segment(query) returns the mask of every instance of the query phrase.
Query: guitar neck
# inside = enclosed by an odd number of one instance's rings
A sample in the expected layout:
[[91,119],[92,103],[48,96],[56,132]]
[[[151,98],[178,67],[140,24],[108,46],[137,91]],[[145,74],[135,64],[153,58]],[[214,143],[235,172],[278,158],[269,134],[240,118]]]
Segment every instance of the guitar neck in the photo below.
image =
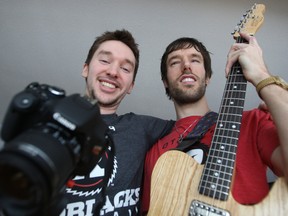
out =
[[[247,84],[247,81],[244,76],[240,65],[237,61],[233,66],[227,79],[221,104],[218,118],[209,153],[198,189],[199,193],[214,198],[222,200],[227,200],[228,198],[233,172],[236,155],[237,146],[245,100]],[[237,38],[237,42],[244,42],[241,37]]]

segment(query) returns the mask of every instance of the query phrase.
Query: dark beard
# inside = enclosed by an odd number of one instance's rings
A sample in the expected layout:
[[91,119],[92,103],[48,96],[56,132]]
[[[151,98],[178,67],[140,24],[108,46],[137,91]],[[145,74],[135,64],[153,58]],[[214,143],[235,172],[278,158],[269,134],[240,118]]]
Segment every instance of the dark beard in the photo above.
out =
[[193,86],[187,86],[187,89],[185,90],[181,89],[176,86],[170,86],[169,89],[171,98],[177,103],[180,104],[184,104],[193,103],[198,101],[205,95],[206,89],[206,85],[205,83],[201,83],[203,84],[197,89],[193,89]]

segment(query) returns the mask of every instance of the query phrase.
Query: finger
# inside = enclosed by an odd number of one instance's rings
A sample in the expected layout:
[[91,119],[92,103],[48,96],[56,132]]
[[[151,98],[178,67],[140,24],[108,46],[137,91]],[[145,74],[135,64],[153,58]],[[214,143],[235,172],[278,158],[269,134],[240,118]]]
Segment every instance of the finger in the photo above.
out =
[[248,45],[249,44],[241,43],[234,43],[232,46],[231,50],[238,51],[238,50],[246,48]]
[[248,43],[254,45],[259,46],[257,41],[255,37],[246,33],[240,33],[240,36],[244,38],[244,39],[248,41]]
[[240,32],[240,34],[239,32],[240,36],[250,43],[250,39],[254,36],[252,36],[246,33]]
[[225,72],[226,78],[230,72],[233,65],[238,59],[240,48],[238,47],[234,44],[235,45],[232,45],[229,52],[227,56],[227,60],[225,70]]

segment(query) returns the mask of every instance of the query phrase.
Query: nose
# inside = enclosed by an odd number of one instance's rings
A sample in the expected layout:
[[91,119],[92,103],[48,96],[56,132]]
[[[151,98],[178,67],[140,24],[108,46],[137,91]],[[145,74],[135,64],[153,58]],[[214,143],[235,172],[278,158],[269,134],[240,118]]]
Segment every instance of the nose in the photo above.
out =
[[107,70],[107,74],[111,76],[116,77],[118,76],[119,67],[115,64],[110,64],[110,66]]
[[185,59],[183,66],[183,71],[187,71],[191,72],[191,66],[190,61],[186,60]]

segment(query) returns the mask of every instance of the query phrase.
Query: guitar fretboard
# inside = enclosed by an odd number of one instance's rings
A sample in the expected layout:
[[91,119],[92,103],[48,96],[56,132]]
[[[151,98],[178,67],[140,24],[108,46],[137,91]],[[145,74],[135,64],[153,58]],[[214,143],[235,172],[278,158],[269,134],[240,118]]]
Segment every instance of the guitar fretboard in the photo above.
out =
[[226,83],[217,121],[215,130],[208,156],[198,189],[199,193],[216,199],[227,200],[230,188],[236,156],[237,146],[245,100],[247,82],[242,72],[242,68],[237,61],[233,66],[226,82]]

